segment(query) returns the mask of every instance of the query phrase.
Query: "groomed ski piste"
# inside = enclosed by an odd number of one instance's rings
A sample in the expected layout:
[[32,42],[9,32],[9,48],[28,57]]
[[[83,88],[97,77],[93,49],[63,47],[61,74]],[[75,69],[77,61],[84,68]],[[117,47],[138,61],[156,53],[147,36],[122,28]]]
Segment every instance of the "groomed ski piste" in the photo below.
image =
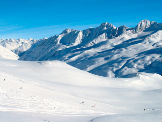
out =
[[75,68],[63,62],[57,61],[18,61],[16,55],[10,54],[7,58],[3,56],[0,56],[0,122],[161,122],[162,120],[161,112],[162,104],[161,102],[162,98],[162,76],[156,74],[152,74],[140,73],[138,77],[130,78],[111,78],[94,75],[84,71]]

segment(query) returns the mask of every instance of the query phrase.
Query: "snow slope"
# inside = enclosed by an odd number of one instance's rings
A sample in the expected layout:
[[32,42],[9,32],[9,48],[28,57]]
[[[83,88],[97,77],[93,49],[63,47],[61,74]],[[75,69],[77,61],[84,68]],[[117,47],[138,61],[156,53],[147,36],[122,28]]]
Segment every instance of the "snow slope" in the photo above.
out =
[[129,28],[125,26],[116,27],[108,23],[104,23],[99,26],[95,28],[91,28],[81,31],[69,29],[64,30],[60,35],[57,35],[44,40],[39,41],[35,44],[20,57],[20,60],[42,61],[45,60],[58,60],[63,61],[69,64],[82,70],[84,70],[94,74],[102,76],[115,77],[131,77],[135,76],[140,72],[153,73],[162,74],[162,24],[152,21],[146,20],[142,20],[137,26],[133,28]]
[[1,58],[10,59],[17,60],[18,58],[18,56],[11,51],[1,46],[0,47],[0,60]]
[[16,60],[0,59],[0,122],[55,122],[53,121],[60,122],[118,122],[116,121],[125,122],[161,122],[162,119],[161,114],[162,102],[161,104],[162,82],[162,76],[155,74],[141,74],[137,77],[124,79],[120,78],[107,78],[99,76],[94,75],[84,71],[79,70],[64,63],[59,61],[20,61]]

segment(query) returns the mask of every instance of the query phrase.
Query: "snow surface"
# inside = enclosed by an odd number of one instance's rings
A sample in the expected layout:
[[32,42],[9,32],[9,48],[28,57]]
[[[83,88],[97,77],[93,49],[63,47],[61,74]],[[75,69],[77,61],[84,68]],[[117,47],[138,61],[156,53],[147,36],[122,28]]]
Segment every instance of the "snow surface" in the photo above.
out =
[[161,95],[162,91],[162,76],[155,74],[139,74],[138,77],[132,78],[107,78],[99,76],[94,75],[84,71],[82,71],[59,61],[23,61],[3,59],[1,57],[0,62],[0,122],[118,122],[116,121],[125,122],[161,122],[162,120],[161,111],[162,105],[161,101],[162,97]]
[[16,54],[5,48],[1,46],[0,47],[0,60],[1,58],[10,59],[17,60],[19,58]]

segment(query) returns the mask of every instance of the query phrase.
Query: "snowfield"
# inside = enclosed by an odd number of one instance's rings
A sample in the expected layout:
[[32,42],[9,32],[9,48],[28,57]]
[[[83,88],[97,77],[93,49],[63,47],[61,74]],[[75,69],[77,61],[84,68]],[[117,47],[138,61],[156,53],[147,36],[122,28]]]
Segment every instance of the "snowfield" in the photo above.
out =
[[5,48],[0,45],[0,58],[1,58],[9,59],[16,60],[19,58],[17,55],[6,48]]
[[130,78],[110,78],[99,76],[94,75],[89,73],[85,71],[82,71],[59,61],[25,61],[11,60],[3,58],[0,58],[0,122],[120,122],[161,122],[162,120],[161,111],[162,105],[161,101],[162,97],[162,76],[155,74],[147,74],[143,73],[138,75],[138,77]]

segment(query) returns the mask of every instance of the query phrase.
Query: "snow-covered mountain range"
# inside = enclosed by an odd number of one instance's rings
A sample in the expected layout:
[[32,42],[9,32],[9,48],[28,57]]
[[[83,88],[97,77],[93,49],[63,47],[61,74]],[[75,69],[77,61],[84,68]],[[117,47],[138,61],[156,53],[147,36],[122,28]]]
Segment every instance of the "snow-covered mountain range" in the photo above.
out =
[[137,75],[138,72],[142,72],[155,73],[162,74],[162,24],[153,21],[145,20],[141,20],[135,28],[131,28],[124,26],[116,27],[111,24],[107,23],[103,23],[99,26],[95,28],[91,28],[81,31],[77,30],[69,29],[64,30],[61,34],[51,37],[47,39],[43,39],[34,44],[29,50],[25,51],[23,55],[20,56],[20,60],[42,61],[45,60],[58,60],[66,62],[71,65],[78,68],[89,72],[98,75],[112,77],[131,77]]

